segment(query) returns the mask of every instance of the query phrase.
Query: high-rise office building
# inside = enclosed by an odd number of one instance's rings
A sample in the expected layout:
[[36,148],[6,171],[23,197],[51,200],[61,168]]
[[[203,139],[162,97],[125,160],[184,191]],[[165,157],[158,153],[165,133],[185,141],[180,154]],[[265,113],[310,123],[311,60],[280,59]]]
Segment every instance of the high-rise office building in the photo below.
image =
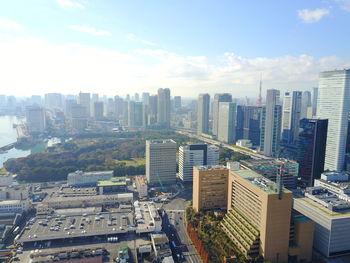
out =
[[326,147],[327,137],[327,133],[328,119],[303,119],[299,121],[301,130],[299,134],[297,145],[297,160],[299,164],[299,175],[301,178],[302,183],[306,186],[314,186],[314,179],[319,179],[324,169]]
[[44,132],[46,128],[46,124],[45,111],[42,107],[38,106],[28,106],[26,109],[26,122],[29,134],[35,134],[42,133]]
[[327,142],[326,150],[325,169],[341,171],[344,167],[346,143],[348,128],[348,122],[350,106],[350,69],[346,69],[342,70],[328,71],[320,73],[318,93],[317,110],[317,117],[321,119],[328,119]]
[[198,212],[202,210],[217,209],[221,209],[226,210],[227,206],[228,196],[228,178],[229,170],[225,166],[221,165],[216,165],[212,166],[197,166],[193,168],[193,209]]
[[313,116],[308,116],[312,114],[312,109],[311,92],[309,91],[304,91],[302,94],[301,108],[300,119],[306,118],[310,118]]
[[200,134],[205,133],[209,133],[209,113],[210,99],[210,95],[208,94],[200,94],[198,98],[197,115],[197,133]]
[[261,107],[251,106],[244,106],[243,109],[243,116],[244,114],[243,121],[243,139],[247,139],[251,141],[254,146],[258,146],[260,143],[260,125],[262,108]]
[[98,101],[94,102],[94,109],[93,107],[94,119],[97,120],[102,120],[104,117],[104,103],[101,101]]
[[282,112],[282,108],[280,104],[280,90],[270,89],[267,92],[266,101],[266,105],[262,109],[261,124],[260,147],[260,152],[267,156],[277,156],[279,153],[280,140],[281,126]]
[[140,98],[138,93],[135,93],[134,98],[135,101],[138,102],[139,102]]
[[219,149],[217,146],[204,144],[193,144],[191,145],[180,146],[179,151],[179,177],[182,181],[187,182],[192,182],[193,178],[193,166],[210,165],[219,165]]
[[170,128],[170,111],[171,107],[170,94],[170,89],[166,88],[164,89],[160,88],[159,90],[158,88],[158,98],[157,117],[157,121],[158,125],[162,126],[165,128]]
[[291,92],[287,91],[284,95],[283,109],[282,124],[282,142],[285,144],[291,144],[297,141],[298,136],[299,132],[299,124],[301,112],[302,96],[302,91],[293,91]]
[[233,144],[236,140],[236,123],[237,107],[236,103],[228,102],[220,102],[219,104],[218,121],[218,140],[223,142]]
[[88,119],[87,114],[87,110],[85,106],[78,104],[75,102],[73,103],[72,103],[70,108],[71,112],[71,125],[73,130],[80,131],[84,130],[87,126],[87,121]]
[[116,96],[114,97],[115,109],[115,115],[117,120],[121,120],[123,119],[124,109],[124,102],[123,98],[119,97],[120,96]]
[[150,103],[149,102],[149,107],[148,112],[149,110],[148,119],[148,125],[155,125],[157,122],[158,103],[158,96],[156,95],[151,95],[149,99]]
[[259,256],[263,256],[265,260],[274,263],[287,263],[292,258],[297,262],[310,262],[312,254],[312,242],[314,226],[313,222],[305,217],[292,216],[292,192],[273,182],[250,170],[230,170],[228,181],[228,211],[221,224],[222,229],[234,244],[238,251],[247,257],[253,258]]
[[174,96],[174,106],[175,110],[180,109],[182,107],[182,103],[181,96]]
[[128,126],[131,127],[141,127],[143,124],[143,119],[144,121],[143,114],[143,106],[142,102],[129,101],[128,104]]
[[58,93],[46,93],[44,97],[45,108],[53,111],[58,110],[62,111],[63,109],[63,98],[62,94]]
[[224,94],[215,94],[214,97],[213,105],[212,110],[212,119],[213,117],[212,124],[212,132],[214,135],[218,135],[218,130],[219,112],[219,103],[222,102],[232,102],[232,95],[227,93],[222,93]]
[[150,185],[158,185],[162,186],[176,183],[176,160],[177,146],[175,141],[171,140],[146,140],[146,176],[147,180]]
[[312,118],[314,118],[316,116],[317,112],[317,108],[318,92],[318,88],[316,87],[314,87],[312,93]]
[[79,94],[78,103],[86,108],[86,113],[88,118],[92,117],[91,116],[91,102],[90,93],[84,93],[80,92]]
[[149,105],[149,101],[150,95],[148,92],[143,92],[142,95],[142,101],[144,105]]

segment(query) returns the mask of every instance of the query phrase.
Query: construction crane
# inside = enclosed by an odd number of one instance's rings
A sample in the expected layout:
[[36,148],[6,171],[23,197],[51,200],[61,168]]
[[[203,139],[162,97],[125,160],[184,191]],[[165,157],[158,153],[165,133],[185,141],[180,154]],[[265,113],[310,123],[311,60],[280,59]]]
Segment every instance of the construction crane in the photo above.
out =
[[164,187],[162,182],[159,176],[158,172],[156,172],[156,174],[157,178],[162,190],[162,192],[166,192],[165,193],[168,191],[166,187]]

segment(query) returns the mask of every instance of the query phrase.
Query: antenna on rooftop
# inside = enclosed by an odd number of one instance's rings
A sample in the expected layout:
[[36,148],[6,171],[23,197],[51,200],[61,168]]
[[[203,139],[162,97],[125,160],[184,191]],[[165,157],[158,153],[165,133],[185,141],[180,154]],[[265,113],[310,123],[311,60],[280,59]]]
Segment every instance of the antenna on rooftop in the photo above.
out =
[[282,163],[280,167],[279,172],[276,178],[277,189],[276,189],[279,195],[279,199],[281,200],[282,199],[283,189],[283,180],[284,168],[284,164]]

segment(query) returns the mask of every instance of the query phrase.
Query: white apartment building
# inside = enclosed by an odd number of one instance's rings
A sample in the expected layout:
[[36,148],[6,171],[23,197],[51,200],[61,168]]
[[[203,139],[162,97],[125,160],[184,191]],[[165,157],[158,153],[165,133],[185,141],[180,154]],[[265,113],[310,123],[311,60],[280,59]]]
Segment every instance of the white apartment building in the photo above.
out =
[[219,162],[219,149],[217,146],[204,144],[193,144],[191,145],[179,146],[179,177],[182,181],[187,182],[192,182],[193,178],[193,166],[212,165],[217,165]]
[[176,157],[177,147],[176,142],[170,139],[165,140],[146,140],[146,176],[147,180],[150,185],[161,185],[174,184],[176,181]]
[[86,172],[80,171],[76,171],[68,174],[67,179],[67,185],[70,186],[84,186],[95,185],[98,181],[103,180],[110,180],[113,176],[113,171],[98,171]]
[[319,82],[317,106],[317,117],[321,119],[328,119],[328,126],[326,150],[325,164],[324,169],[335,170],[340,171],[344,168],[345,152],[347,136],[349,112],[350,108],[350,69],[346,69],[342,70],[328,71],[320,73]]

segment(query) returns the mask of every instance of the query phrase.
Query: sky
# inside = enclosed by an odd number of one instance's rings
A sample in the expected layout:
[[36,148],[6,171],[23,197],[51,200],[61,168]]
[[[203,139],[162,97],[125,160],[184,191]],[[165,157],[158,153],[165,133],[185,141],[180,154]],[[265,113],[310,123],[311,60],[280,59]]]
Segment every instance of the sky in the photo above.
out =
[[291,1],[269,0],[125,0],[12,0],[0,2],[0,94],[23,96],[53,92],[72,94],[83,92],[99,93],[111,96],[146,92],[155,93],[158,88],[170,88],[173,96],[195,97],[200,93],[230,92],[235,97],[257,97],[260,77],[262,79],[264,96],[266,89],[295,90],[306,90],[317,86],[319,72],[350,67],[350,0],[295,0]]

